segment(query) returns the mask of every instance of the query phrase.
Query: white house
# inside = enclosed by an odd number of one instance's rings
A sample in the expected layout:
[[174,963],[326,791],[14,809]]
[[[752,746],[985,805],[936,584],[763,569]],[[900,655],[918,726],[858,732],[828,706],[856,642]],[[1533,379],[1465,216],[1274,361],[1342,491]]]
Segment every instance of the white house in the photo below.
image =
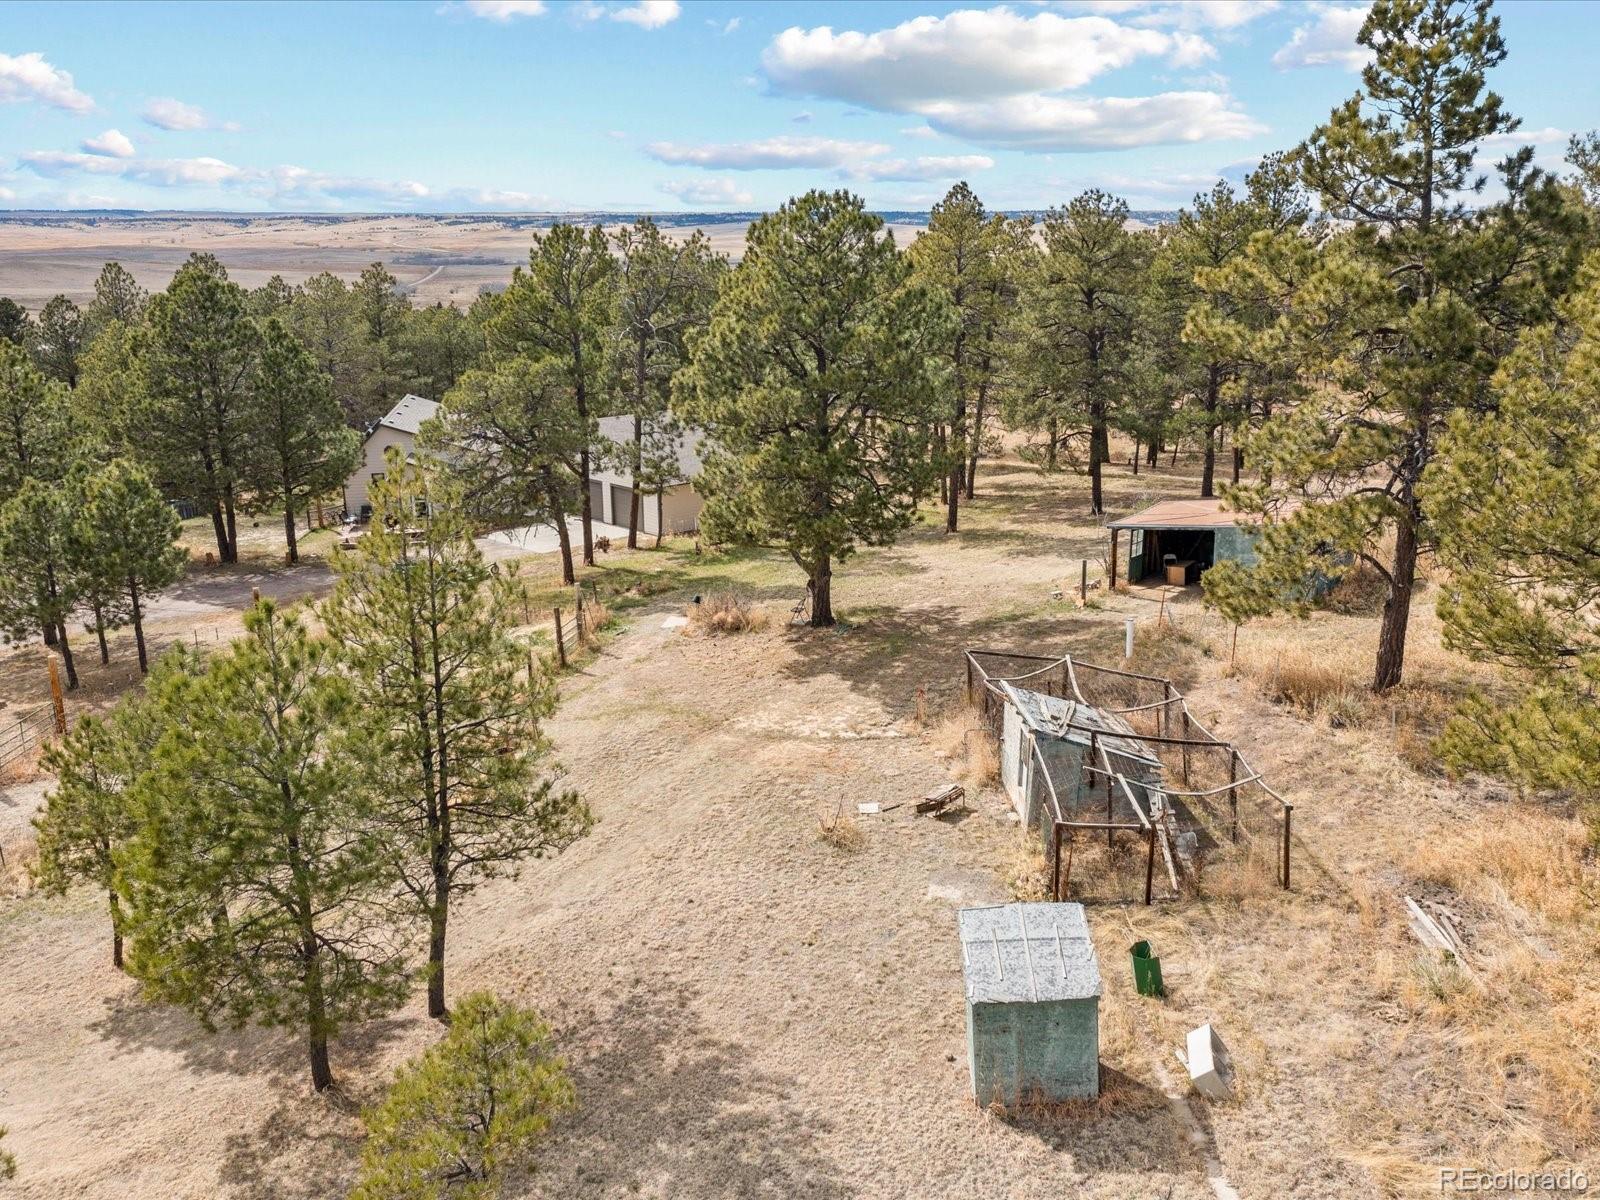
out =
[[434,401],[408,393],[370,429],[362,445],[362,460],[344,485],[343,494],[345,513],[351,518],[362,520],[370,518],[372,509],[369,497],[369,486],[384,477],[386,452],[391,446],[397,447],[409,458],[421,425],[437,414],[440,406]]
[[[668,534],[690,533],[698,529],[698,519],[703,501],[692,484],[701,472],[700,436],[691,431],[677,437],[673,449],[678,464],[673,478],[658,494],[652,490],[641,497],[639,529],[642,533],[654,535],[662,531]],[[607,465],[591,467],[591,513],[595,520],[621,527],[628,526],[633,493],[631,476],[625,465]],[[630,414],[600,418],[598,423],[601,436],[625,452],[633,441],[633,418]],[[626,453],[615,456],[626,462]]]

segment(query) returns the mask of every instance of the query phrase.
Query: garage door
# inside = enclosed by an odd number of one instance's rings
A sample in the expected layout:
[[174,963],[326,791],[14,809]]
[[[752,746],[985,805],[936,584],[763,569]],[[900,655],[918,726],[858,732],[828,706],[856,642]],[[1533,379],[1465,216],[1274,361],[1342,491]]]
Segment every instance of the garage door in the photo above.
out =
[[598,480],[591,479],[589,484],[591,518],[595,521],[604,521],[603,501],[604,497],[604,484]]

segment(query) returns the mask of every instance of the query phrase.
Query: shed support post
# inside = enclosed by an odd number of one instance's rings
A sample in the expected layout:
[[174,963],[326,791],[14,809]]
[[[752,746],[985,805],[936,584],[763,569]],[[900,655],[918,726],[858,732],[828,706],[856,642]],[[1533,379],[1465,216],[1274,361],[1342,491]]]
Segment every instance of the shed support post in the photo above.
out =
[[1238,795],[1236,785],[1239,755],[1236,749],[1230,747],[1229,772],[1229,800],[1231,813],[1232,831],[1232,841],[1237,844],[1239,835]]
[[1152,903],[1153,891],[1153,873],[1156,849],[1157,830],[1155,824],[1151,823],[1148,830],[1147,858],[1144,901],[1147,906]]
[[1052,858],[1052,900],[1061,901],[1061,826],[1059,822],[1052,820],[1053,853]]
[[1190,786],[1190,755],[1188,741],[1191,735],[1189,717],[1186,707],[1182,712],[1182,725],[1184,744],[1182,748],[1182,768],[1184,783],[1186,788]]
[[1290,861],[1291,829],[1293,806],[1285,803],[1284,808],[1282,857],[1282,885],[1285,890],[1290,889]]
[[1110,534],[1110,550],[1108,591],[1115,591],[1117,579],[1117,572],[1118,540],[1117,531],[1113,529]]
[[1081,564],[1080,597],[1081,602],[1086,605],[1087,597],[1087,574],[1088,564],[1087,559],[1082,559]]

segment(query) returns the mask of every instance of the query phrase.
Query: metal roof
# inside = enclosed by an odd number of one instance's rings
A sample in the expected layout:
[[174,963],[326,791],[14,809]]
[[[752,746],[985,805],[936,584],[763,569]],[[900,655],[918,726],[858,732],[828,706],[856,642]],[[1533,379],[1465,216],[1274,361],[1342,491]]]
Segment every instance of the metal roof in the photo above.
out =
[[1076,700],[1057,697],[1020,688],[1007,681],[1000,681],[998,685],[1026,725],[1034,731],[1087,746],[1092,736],[1109,753],[1159,768],[1162,764],[1158,757],[1121,715]]
[[437,402],[412,394],[408,394],[399,401],[377,422],[377,426],[383,426],[414,435],[419,431],[422,424],[436,415],[440,406]]
[[958,927],[962,944],[966,998],[969,1004],[1049,1002],[1098,998],[1102,991],[1097,956],[1087,928],[1083,907],[1077,903],[1013,903],[958,910]]
[[1108,529],[1137,529],[1160,528],[1185,529],[1210,529],[1231,527],[1241,522],[1254,523],[1253,515],[1223,510],[1223,499],[1212,497],[1160,501],[1127,517],[1106,523]]

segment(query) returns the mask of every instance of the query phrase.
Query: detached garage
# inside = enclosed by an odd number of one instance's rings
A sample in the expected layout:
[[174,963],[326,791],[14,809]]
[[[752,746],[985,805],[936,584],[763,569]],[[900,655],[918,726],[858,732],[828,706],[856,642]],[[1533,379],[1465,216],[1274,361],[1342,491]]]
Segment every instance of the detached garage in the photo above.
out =
[[[689,431],[678,438],[673,448],[677,464],[675,477],[658,490],[651,489],[640,496],[639,532],[650,535],[693,533],[698,529],[698,516],[703,503],[692,482],[700,474],[699,435]],[[614,526],[628,527],[634,490],[627,468],[608,462],[591,470],[591,510],[595,519]],[[617,459],[624,461],[633,440],[633,417],[624,415],[600,418],[599,432],[613,447]]]

